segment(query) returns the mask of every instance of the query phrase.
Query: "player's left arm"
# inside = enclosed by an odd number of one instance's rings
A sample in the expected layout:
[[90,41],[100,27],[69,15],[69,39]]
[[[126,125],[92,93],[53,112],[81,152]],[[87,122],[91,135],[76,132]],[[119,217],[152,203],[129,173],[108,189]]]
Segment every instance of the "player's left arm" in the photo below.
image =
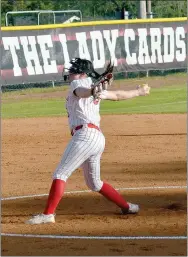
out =
[[137,89],[133,90],[125,91],[124,90],[110,91],[105,90],[101,92],[98,94],[98,98],[105,100],[113,100],[111,101],[125,100],[140,96],[146,96],[150,94],[150,87],[146,84],[142,85],[144,86],[138,86]]

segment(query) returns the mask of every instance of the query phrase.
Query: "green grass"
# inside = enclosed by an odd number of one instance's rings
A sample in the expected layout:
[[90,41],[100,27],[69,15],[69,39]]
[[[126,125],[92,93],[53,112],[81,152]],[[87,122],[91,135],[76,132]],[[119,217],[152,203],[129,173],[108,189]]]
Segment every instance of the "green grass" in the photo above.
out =
[[49,100],[43,99],[45,100],[30,100],[18,102],[2,104],[2,118],[17,118],[38,117],[45,117],[50,116],[48,117],[54,116],[65,115],[66,113],[65,106],[64,108],[65,103],[64,99],[55,99]]
[[185,113],[186,111],[186,86],[175,87],[169,86],[171,87],[152,89],[150,95],[146,97],[139,97],[125,101],[119,101],[111,103],[110,101],[107,101],[101,104],[101,109],[103,114],[110,113],[123,113],[121,114],[127,113],[131,114],[132,113]]
[[41,93],[43,94],[47,93],[60,91],[64,91],[68,89],[68,86],[67,85],[63,85],[63,86],[50,87],[44,88],[32,88],[16,90],[11,91],[3,92],[2,99],[13,98],[14,96],[18,96],[32,94],[37,94]]
[[[153,88],[150,95],[146,97],[139,97],[131,99],[124,101],[102,101],[101,106],[101,114],[120,114],[143,113],[186,113],[187,97],[186,89],[186,85],[182,85],[178,86],[174,86],[159,88]],[[38,117],[50,117],[55,116],[66,115],[65,103],[65,99],[57,98],[53,99],[27,99],[23,99],[19,101],[9,101],[2,104],[2,118],[15,118]],[[36,92],[41,92],[38,88]]]

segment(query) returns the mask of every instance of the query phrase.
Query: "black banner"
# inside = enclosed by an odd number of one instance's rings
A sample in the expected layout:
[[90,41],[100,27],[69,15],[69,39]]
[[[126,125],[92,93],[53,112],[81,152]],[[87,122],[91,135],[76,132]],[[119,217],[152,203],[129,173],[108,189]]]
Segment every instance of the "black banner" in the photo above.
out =
[[67,27],[51,29],[38,29],[28,30],[2,31],[2,38],[0,46],[1,55],[1,79],[3,85],[35,82],[56,81],[62,80],[62,73],[66,72],[66,68],[69,68],[69,62],[72,58],[79,57],[88,59],[92,61],[95,69],[100,72],[104,70],[110,59],[114,62],[114,72],[156,70],[177,69],[186,68],[187,48],[187,21],[176,21],[178,22],[148,23],[110,24],[93,26]]

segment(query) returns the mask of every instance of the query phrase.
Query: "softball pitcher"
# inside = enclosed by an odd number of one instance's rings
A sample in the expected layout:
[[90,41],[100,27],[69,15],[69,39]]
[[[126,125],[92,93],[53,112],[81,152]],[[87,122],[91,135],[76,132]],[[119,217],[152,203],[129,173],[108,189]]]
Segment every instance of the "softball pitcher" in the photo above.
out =
[[84,177],[87,185],[91,190],[99,193],[118,206],[119,206],[123,214],[133,214],[138,213],[139,209],[138,205],[127,202],[112,186],[105,182],[101,181],[100,174],[100,161],[105,145],[105,139],[100,127],[100,116],[99,112],[101,99],[108,100],[124,100],[139,96],[144,96],[148,95],[151,88],[145,85],[134,90],[126,91],[109,91],[105,90],[108,84],[112,84],[112,79],[102,84],[101,83],[94,87],[91,77],[96,79],[100,75],[94,71],[92,63],[89,61],[84,59],[76,58],[70,62],[71,66],[69,70],[70,89],[66,101],[66,109],[67,109],[69,125],[72,137],[66,148],[61,160],[53,175],[53,180],[45,209],[42,214],[34,216],[25,223],[31,224],[54,223],[55,221],[55,211],[64,193],[66,181],[77,168],[82,167],[84,173]]

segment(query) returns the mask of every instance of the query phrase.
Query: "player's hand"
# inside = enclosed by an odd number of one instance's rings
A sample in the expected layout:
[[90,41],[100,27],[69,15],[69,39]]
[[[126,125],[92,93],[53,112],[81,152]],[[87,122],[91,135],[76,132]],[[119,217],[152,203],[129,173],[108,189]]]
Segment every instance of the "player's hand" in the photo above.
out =
[[97,84],[99,85],[93,85],[93,87],[91,93],[95,100],[96,99],[98,98],[98,94],[102,92],[103,90],[103,88],[102,83]]
[[109,86],[109,82],[108,81],[104,81],[102,84],[102,88],[103,90],[107,90]]
[[146,96],[150,94],[150,90],[151,88],[147,85],[149,84],[143,84],[142,86],[138,85],[140,86],[137,86],[137,89],[139,93],[139,96]]
[[[98,84],[102,86],[102,90],[107,90],[109,86],[110,87],[112,85],[113,81],[113,75],[113,74],[111,73],[107,74],[107,75],[104,80],[103,80]],[[101,92],[100,89],[99,92]]]
[[104,80],[102,80],[97,84],[93,85],[92,91],[91,91],[92,93],[91,94],[93,95],[94,99],[99,98],[99,96],[102,92],[107,90],[109,86],[111,86],[113,82],[113,74],[111,73],[109,73]]

